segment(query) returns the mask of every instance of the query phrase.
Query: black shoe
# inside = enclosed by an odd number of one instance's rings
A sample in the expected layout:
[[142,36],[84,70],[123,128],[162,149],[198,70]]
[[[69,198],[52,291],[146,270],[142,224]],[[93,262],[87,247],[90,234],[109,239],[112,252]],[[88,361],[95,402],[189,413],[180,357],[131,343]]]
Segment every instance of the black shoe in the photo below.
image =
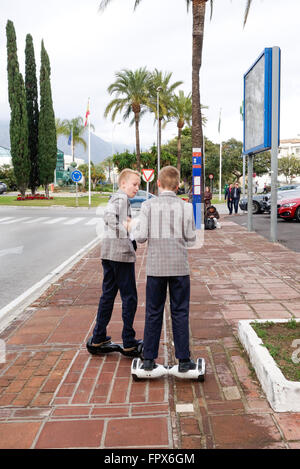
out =
[[195,370],[197,365],[196,364],[193,360],[187,359],[185,360],[179,360],[179,364],[178,371],[182,373],[183,373],[187,372],[191,370]]
[[141,357],[143,352],[143,341],[138,339],[132,347],[124,348],[124,346],[121,350],[122,355],[133,358],[137,357]]
[[146,371],[152,371],[155,367],[155,361],[152,359],[145,359],[143,362],[142,369],[144,369]]
[[108,337],[102,342],[98,344],[94,344],[93,342],[93,338],[91,337],[88,341],[86,345],[88,352],[92,354],[92,355],[96,355],[107,354],[115,352],[120,352],[121,350],[121,346],[112,342],[110,337]]

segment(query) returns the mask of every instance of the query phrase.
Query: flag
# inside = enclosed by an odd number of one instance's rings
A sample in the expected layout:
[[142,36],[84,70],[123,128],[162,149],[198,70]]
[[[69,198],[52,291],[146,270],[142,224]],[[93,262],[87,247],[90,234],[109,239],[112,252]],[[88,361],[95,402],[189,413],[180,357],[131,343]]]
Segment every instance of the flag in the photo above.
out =
[[240,116],[242,122],[244,119],[244,101],[240,107]]
[[72,144],[73,134],[72,136],[73,133],[71,128],[69,139],[68,141],[68,145],[71,146]]
[[85,128],[87,126],[88,122],[88,118],[90,114],[90,102],[88,99],[88,104],[86,114]]
[[220,135],[221,127],[221,119],[222,107],[220,110],[219,122],[218,127],[218,132]]

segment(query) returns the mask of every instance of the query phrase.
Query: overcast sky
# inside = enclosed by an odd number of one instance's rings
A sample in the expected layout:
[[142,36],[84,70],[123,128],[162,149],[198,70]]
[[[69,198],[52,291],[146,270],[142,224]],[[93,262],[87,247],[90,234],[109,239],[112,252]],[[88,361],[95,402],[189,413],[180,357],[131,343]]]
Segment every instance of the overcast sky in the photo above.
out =
[[[115,126],[110,120],[103,117],[104,110],[111,98],[106,90],[114,80],[115,72],[124,68],[135,69],[145,66],[150,70],[156,69],[173,72],[173,81],[181,80],[185,83],[180,88],[187,93],[191,91],[192,53],[192,12],[187,13],[185,0],[144,0],[133,14],[134,0],[113,0],[104,13],[98,14],[99,0],[25,0],[1,0],[0,39],[0,119],[9,119],[9,109],[7,97],[6,24],[8,18],[14,22],[17,36],[20,67],[24,73],[24,54],[26,33],[33,35],[39,75],[40,53],[40,43],[43,38],[50,58],[52,70],[52,88],[55,113],[58,118],[72,118],[78,115],[85,115],[88,97],[91,97],[91,121],[96,129],[95,134],[110,142],[114,131],[114,141],[131,144],[135,142],[135,130],[126,122]],[[243,29],[243,18],[246,0],[214,0],[213,16],[211,22],[209,2],[207,8],[201,77],[201,102],[209,107],[205,112],[208,122],[204,131],[206,136],[215,142],[219,141],[218,126],[219,114],[222,107],[221,136],[223,140],[233,137],[242,140],[242,124],[239,111],[243,98],[243,76],[265,47],[280,46],[282,53],[281,120],[281,139],[295,137],[300,133],[299,111],[300,107],[300,81],[299,36],[300,0],[254,0],[245,29]],[[144,148],[156,141],[156,129],[153,123],[153,116],[141,120],[141,143]],[[169,124],[163,132],[163,144],[177,134],[176,124]],[[114,123],[122,121],[120,116]]]

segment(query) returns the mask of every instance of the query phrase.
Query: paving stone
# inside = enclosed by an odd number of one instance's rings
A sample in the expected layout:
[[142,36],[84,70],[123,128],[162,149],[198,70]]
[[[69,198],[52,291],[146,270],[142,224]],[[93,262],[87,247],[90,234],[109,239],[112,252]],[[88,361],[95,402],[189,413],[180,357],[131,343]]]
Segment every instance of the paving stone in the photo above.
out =
[[278,414],[275,414],[275,418],[277,421],[284,434],[285,438],[289,441],[294,440],[300,440],[300,413],[296,413],[286,414],[287,413],[280,414],[276,413]]
[[228,387],[223,387],[223,391],[224,395],[227,400],[236,400],[241,399],[241,396],[239,390],[237,386],[232,386]]
[[169,444],[168,437],[168,433],[167,420],[164,418],[155,417],[151,418],[128,419],[112,420],[108,422],[105,443],[105,448],[122,448],[127,447],[131,448],[133,447],[140,448],[163,447],[167,448]]
[[217,448],[248,449],[262,448],[281,440],[280,434],[275,424],[269,415],[260,415],[232,415],[212,416],[211,418],[213,430]]
[[13,422],[9,423],[0,423],[0,449],[30,449],[35,438],[41,425],[41,422]]
[[35,446],[36,449],[56,449],[69,448],[67,449],[76,448],[95,448],[100,447],[104,423],[103,420],[73,420],[69,421],[47,422],[44,426]]

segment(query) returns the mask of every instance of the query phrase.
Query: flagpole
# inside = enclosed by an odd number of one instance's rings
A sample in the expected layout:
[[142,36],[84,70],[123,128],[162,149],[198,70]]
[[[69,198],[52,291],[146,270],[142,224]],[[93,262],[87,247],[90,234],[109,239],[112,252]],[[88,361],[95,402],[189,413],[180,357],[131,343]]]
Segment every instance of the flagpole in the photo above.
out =
[[220,143],[220,158],[219,183],[219,201],[223,200],[222,199],[222,149],[221,130],[221,121],[222,107],[220,110],[219,125],[219,129]]
[[71,132],[71,140],[72,156],[72,162],[74,162],[74,147],[73,132],[73,125],[72,123]]
[[[90,124],[90,113],[88,116],[88,143],[89,151],[88,149],[89,157],[89,208],[91,208],[91,143]],[[88,110],[90,107],[90,97],[89,99]]]

